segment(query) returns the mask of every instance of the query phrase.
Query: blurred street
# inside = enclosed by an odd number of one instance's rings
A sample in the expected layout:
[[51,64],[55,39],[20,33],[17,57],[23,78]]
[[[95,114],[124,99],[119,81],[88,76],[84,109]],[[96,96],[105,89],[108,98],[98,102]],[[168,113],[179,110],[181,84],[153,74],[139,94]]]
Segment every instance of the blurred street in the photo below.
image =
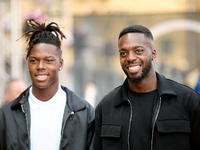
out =
[[19,41],[15,42],[24,32],[29,30],[26,20],[32,19],[40,23],[47,19],[47,22],[55,21],[66,27],[62,29],[68,39],[63,41],[63,51],[64,67],[60,74],[60,83],[73,91],[78,95],[85,98],[95,107],[98,102],[102,99],[104,95],[123,82],[125,78],[119,62],[119,54],[117,45],[119,32],[126,26],[134,24],[140,24],[149,28],[152,32],[154,36],[154,46],[157,52],[157,57],[154,62],[155,70],[176,81],[184,84],[185,76],[194,69],[198,67],[198,58],[200,55],[200,29],[200,0],[153,0],[149,1],[145,0],[55,0],[0,0],[0,94],[0,104],[4,102],[3,92],[7,81],[11,78],[21,79],[25,81],[28,87],[31,83],[27,69],[27,62],[23,54],[26,46],[24,37]]

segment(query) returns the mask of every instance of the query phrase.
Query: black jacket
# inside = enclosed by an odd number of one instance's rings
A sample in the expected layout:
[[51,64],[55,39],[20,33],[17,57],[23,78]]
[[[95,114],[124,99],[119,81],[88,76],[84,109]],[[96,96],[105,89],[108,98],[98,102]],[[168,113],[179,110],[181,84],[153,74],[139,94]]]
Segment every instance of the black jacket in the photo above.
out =
[[[200,95],[193,90],[186,86],[180,84],[174,81],[167,79],[163,76],[157,73],[156,73],[158,81],[157,90],[157,96],[156,96],[152,119],[152,127],[151,150],[200,150]],[[128,84],[126,79],[123,85],[116,88],[103,98],[96,108],[95,113],[95,130],[96,134],[95,139],[95,150],[130,150],[130,141],[129,141],[131,126],[131,121],[136,121],[132,116],[132,105],[128,99],[127,94]]]
[[[63,117],[61,141],[60,146],[60,150],[93,150],[93,146],[94,124],[94,110],[92,106],[87,102],[81,98],[77,96],[71,91],[65,87],[61,88],[66,92],[67,96],[67,101]],[[11,102],[3,106],[0,110],[0,150],[26,150],[30,149],[30,109],[28,99],[29,92],[29,88],[23,92],[18,98]]]

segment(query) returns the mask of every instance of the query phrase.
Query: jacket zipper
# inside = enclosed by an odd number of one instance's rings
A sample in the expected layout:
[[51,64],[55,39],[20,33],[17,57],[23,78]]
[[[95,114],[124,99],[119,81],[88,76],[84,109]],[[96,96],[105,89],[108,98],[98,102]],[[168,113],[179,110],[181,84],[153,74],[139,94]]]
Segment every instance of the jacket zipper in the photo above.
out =
[[154,132],[155,124],[157,120],[158,115],[160,110],[161,104],[161,96],[159,99],[159,104],[155,118],[152,129],[152,133],[151,142],[151,150],[153,150],[153,140]]
[[24,109],[23,105],[21,105],[22,112],[25,114],[26,122],[27,130],[28,134],[29,146],[29,150],[30,148],[30,136],[28,124],[28,120],[27,115]]
[[71,112],[67,117],[65,120],[64,125],[63,123],[61,134],[60,145],[59,150],[61,150],[61,145],[63,136],[64,128],[69,117],[70,117],[70,121],[71,120],[73,115],[74,115],[74,112],[72,110]]
[[128,150],[130,150],[130,140],[129,142],[130,138],[130,131],[132,119],[132,105],[130,101],[128,99],[127,101],[129,102],[131,110],[131,113],[129,121],[128,135]]

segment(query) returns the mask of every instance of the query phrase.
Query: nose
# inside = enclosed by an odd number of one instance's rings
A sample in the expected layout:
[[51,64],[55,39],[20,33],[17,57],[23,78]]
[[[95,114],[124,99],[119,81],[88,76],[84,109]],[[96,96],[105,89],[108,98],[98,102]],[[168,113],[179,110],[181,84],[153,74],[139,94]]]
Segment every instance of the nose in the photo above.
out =
[[39,60],[38,66],[38,70],[46,69],[45,68],[45,63],[41,60],[40,62]]
[[136,60],[136,56],[134,52],[132,51],[130,51],[127,58],[128,61],[132,61]]

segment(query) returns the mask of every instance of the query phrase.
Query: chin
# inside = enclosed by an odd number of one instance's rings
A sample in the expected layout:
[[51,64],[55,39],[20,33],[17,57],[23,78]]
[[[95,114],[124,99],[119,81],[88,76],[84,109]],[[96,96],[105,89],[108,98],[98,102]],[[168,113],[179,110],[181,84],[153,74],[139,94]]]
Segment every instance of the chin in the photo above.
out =
[[42,87],[36,87],[39,89],[43,90],[47,88],[48,87],[44,87],[40,86]]
[[41,89],[41,90],[45,89],[49,87],[49,85],[44,85],[38,84],[34,84],[34,85],[37,89]]
[[141,81],[143,78],[144,80],[145,75],[144,77],[144,74],[140,74],[138,75],[134,75],[130,76],[132,75],[127,75],[127,77],[130,82],[137,83]]

